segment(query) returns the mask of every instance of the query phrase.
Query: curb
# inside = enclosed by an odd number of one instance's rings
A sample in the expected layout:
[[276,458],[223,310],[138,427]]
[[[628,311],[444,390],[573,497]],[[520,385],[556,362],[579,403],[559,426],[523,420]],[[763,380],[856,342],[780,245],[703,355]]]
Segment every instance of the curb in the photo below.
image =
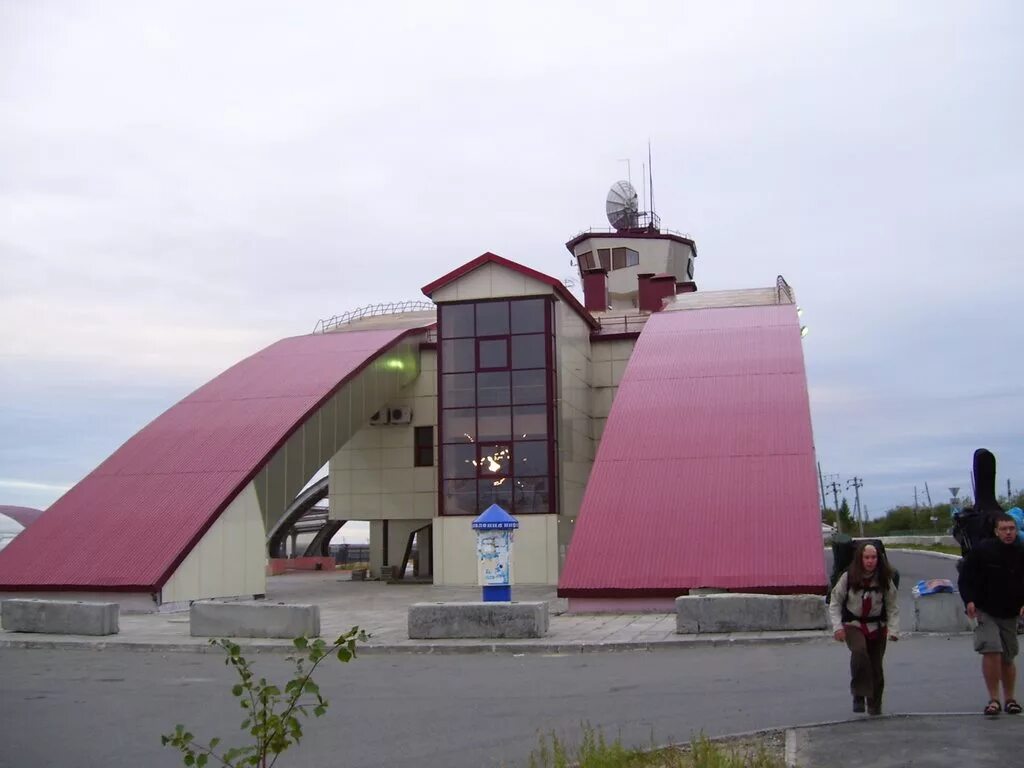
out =
[[896,551],[914,554],[918,554],[941,558],[941,559],[960,560],[961,556],[952,554],[927,550],[909,549],[894,547],[887,547],[885,551]]
[[[542,654],[553,655],[624,652],[652,652],[693,647],[730,647],[752,645],[778,645],[834,642],[830,634],[823,632],[812,634],[782,634],[770,636],[733,636],[693,637],[649,642],[638,641],[599,643],[548,642],[521,644],[506,642],[485,642],[455,645],[439,643],[427,643],[412,645],[394,644],[364,645],[359,648],[359,655],[458,655],[501,654],[517,656]],[[149,653],[207,653],[219,651],[206,642],[174,642],[164,643],[141,641],[97,640],[82,638],[47,639],[36,637],[26,638],[0,637],[0,649],[125,651]],[[236,638],[235,642],[247,653],[291,653],[295,649],[290,641]],[[902,640],[912,639],[916,636],[958,638],[971,633],[905,633]]]
[[864,721],[899,720],[904,719],[952,717],[958,718],[969,717],[986,717],[977,711],[970,712],[913,712],[887,713],[877,716],[868,716],[862,715],[841,719],[789,726],[785,727],[785,740],[784,759],[786,768],[807,768],[801,764],[801,740],[805,731],[826,728]]

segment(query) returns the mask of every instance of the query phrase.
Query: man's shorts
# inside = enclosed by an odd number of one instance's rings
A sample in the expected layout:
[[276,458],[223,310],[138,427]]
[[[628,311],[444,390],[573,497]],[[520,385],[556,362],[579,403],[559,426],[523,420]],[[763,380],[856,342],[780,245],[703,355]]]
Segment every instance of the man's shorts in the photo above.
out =
[[991,616],[979,610],[977,614],[977,623],[974,633],[974,650],[979,653],[1001,653],[1006,660],[1012,660],[1018,653],[1019,648],[1016,629],[1017,625],[1017,617],[1007,618],[1000,618]]

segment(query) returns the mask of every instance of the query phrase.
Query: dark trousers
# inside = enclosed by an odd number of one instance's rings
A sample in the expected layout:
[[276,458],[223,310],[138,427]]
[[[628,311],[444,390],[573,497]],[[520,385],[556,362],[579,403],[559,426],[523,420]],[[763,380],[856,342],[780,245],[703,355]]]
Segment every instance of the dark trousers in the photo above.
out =
[[851,693],[855,696],[862,696],[880,703],[884,686],[883,660],[887,641],[886,637],[882,636],[869,640],[857,626],[846,626],[846,643],[851,653]]

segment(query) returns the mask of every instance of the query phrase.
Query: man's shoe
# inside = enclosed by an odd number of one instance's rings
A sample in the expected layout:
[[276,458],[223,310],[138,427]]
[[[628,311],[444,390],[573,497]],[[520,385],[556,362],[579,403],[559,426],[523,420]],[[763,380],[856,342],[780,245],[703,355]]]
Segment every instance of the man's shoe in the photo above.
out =
[[876,716],[881,715],[882,711],[881,708],[881,704],[880,700],[871,699],[869,698],[867,702],[867,710],[869,715]]
[[865,698],[862,696],[853,696],[853,713],[863,713],[865,710]]

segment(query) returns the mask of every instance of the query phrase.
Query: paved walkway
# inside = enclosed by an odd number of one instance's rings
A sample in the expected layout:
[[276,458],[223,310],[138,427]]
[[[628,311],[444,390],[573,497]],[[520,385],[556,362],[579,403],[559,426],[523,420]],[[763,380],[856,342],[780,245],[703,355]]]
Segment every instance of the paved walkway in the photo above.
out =
[[[516,587],[514,597],[521,601],[548,600],[551,614],[549,633],[544,638],[513,640],[409,640],[407,630],[407,609],[415,602],[471,601],[480,599],[480,588],[351,581],[347,573],[297,572],[268,578],[267,600],[297,603],[314,603],[320,605],[322,637],[330,640],[357,624],[372,635],[363,652],[458,653],[500,652],[539,653],[615,650],[646,650],[683,645],[759,642],[829,641],[829,635],[825,631],[676,635],[675,614],[566,614],[566,601],[557,597],[554,586]],[[137,650],[204,650],[209,645],[207,639],[190,637],[188,612],[120,616],[120,634],[100,637],[0,632],[0,647],[120,647]],[[239,641],[242,646],[256,651],[290,648],[288,640],[252,639]]]
[[964,768],[978,766],[1004,766],[1016,762],[1024,734],[1024,717],[1003,715],[989,719],[977,712],[940,714],[905,714],[875,718],[863,717],[844,722],[788,729],[786,736],[786,763],[791,768],[862,768],[866,765],[876,768]]
[[[479,600],[479,588],[440,587],[427,584],[386,584],[378,582],[353,582],[345,572],[288,573],[268,579],[268,601],[319,603],[323,638],[330,639],[358,624],[372,634],[363,653],[561,653],[665,649],[707,644],[831,642],[829,632],[751,633],[676,635],[674,614],[576,615],[566,613],[566,601],[557,598],[553,587],[516,587],[516,600],[547,600],[552,613],[548,636],[537,639],[489,641],[473,640],[411,641],[407,635],[407,608],[417,602]],[[993,721],[973,712],[950,715],[899,715],[876,718],[857,717],[845,722],[793,727],[786,730],[787,766],[861,767],[864,763],[863,743],[876,745],[867,761],[878,768],[902,766],[954,766],[1002,764],[1014,756],[1024,734],[1024,717],[1003,716]],[[188,612],[121,616],[119,635],[107,637],[63,636],[0,632],[0,647],[85,648],[145,651],[207,651],[208,640],[189,636]],[[240,643],[250,651],[283,651],[291,646],[288,640],[251,639]]]

